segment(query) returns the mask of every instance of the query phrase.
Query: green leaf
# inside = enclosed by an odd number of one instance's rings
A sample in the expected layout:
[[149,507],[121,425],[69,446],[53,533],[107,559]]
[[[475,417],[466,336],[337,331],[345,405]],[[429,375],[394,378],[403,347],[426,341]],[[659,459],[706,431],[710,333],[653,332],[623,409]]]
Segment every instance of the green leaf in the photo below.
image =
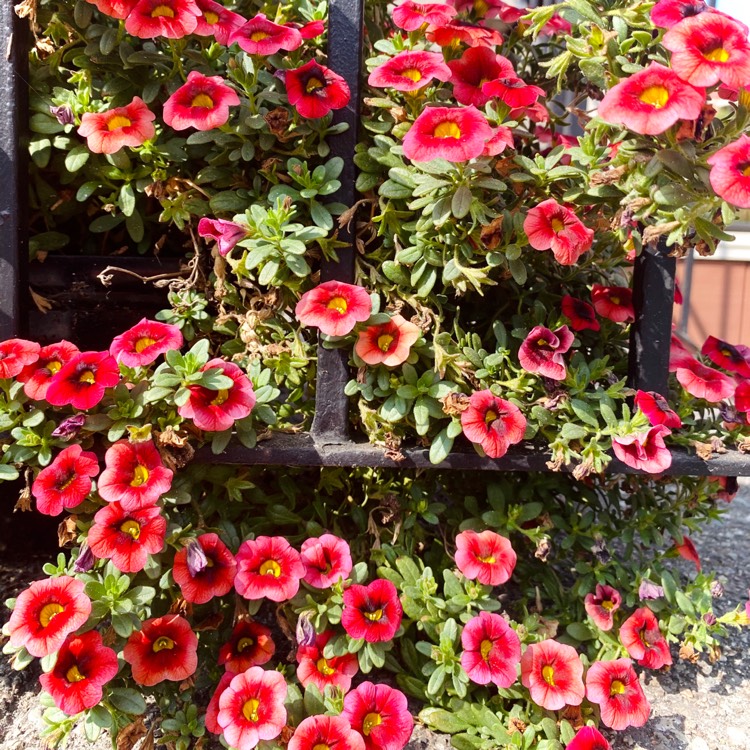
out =
[[125,713],[132,715],[140,715],[146,712],[146,705],[145,701],[139,692],[133,689],[127,688],[114,688],[109,695],[109,700],[115,708]]
[[72,149],[65,157],[65,167],[67,171],[72,173],[78,171],[86,164],[90,157],[90,152],[86,145],[80,145]]
[[429,707],[422,710],[419,715],[420,719],[431,728],[439,732],[450,734],[454,734],[464,731],[471,726],[454,713],[440,708]]
[[136,201],[134,190],[131,184],[127,183],[122,186],[120,190],[119,201],[120,208],[127,217],[132,216],[135,209]]
[[448,435],[448,427],[439,433],[431,442],[429,454],[429,459],[432,464],[439,464],[447,458],[453,448],[454,439]]
[[465,217],[469,212],[473,197],[470,189],[466,185],[461,185],[454,194],[451,203],[451,210],[455,218],[460,219]]

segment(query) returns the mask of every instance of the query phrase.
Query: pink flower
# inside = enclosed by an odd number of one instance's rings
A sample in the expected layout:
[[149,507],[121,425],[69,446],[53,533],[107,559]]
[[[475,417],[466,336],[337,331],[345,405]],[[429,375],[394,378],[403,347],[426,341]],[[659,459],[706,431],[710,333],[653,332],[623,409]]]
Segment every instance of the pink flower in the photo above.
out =
[[230,43],[237,43],[242,50],[251,55],[269,56],[275,54],[281,50],[293,51],[300,47],[303,41],[302,35],[297,29],[275,23],[267,18],[263,13],[259,13],[234,32],[230,39]]
[[591,726],[585,726],[580,729],[566,747],[566,750],[611,750],[611,745],[595,727]]
[[392,15],[392,20],[397,27],[406,31],[415,31],[426,25],[438,26],[449,22],[456,14],[456,9],[444,3],[432,3],[414,2],[410,0],[406,0],[394,8]]
[[617,286],[605,287],[598,284],[593,284],[591,292],[594,309],[598,315],[614,322],[626,323],[635,321],[635,314],[632,299],[632,292],[630,288]]
[[176,326],[155,321],[151,321],[143,318],[139,323],[113,339],[110,349],[110,354],[119,362],[129,367],[136,367],[145,366],[154,362],[160,355],[172,350],[177,350],[183,345],[183,337],[180,329]]
[[366,586],[362,585],[352,585],[343,592],[344,607],[341,619],[341,624],[348,635],[354,639],[363,639],[369,643],[386,642],[393,638],[401,623],[403,611],[395,585],[386,579],[376,579]]
[[345,580],[349,575],[353,566],[349,545],[345,540],[331,534],[324,534],[318,538],[309,538],[302,543],[300,556],[306,570],[303,580],[314,588],[324,589],[329,588],[338,581]]
[[728,376],[714,369],[704,365],[691,357],[680,360],[675,369],[675,374],[679,383],[688,393],[697,398],[701,398],[711,403],[717,403],[725,399],[731,398],[734,394],[736,386],[734,381]]
[[519,408],[511,402],[497,397],[489,389],[471,394],[468,408],[461,415],[461,422],[464,435],[472,442],[481,446],[487,456],[491,458],[500,458],[505,455],[510,445],[522,442],[526,428],[526,420]]
[[517,557],[508,539],[490,530],[486,530],[480,533],[472,530],[460,532],[456,538],[455,562],[460,572],[467,578],[471,580],[477,580],[482,584],[494,586],[507,582],[510,578],[516,563]]
[[298,320],[304,325],[318,327],[322,333],[331,336],[345,336],[353,330],[357,322],[364,322],[370,317],[372,310],[372,302],[368,293],[362,287],[333,280],[324,283],[303,294],[296,306],[295,313]]
[[0,343],[0,378],[5,379],[14,377],[18,375],[27,367],[36,363],[40,356],[41,348],[37,342],[21,339],[10,339]]
[[613,436],[612,441],[612,446],[616,457],[630,467],[650,473],[657,474],[664,472],[671,466],[672,460],[671,454],[664,442],[664,437],[671,434],[671,430],[663,425],[657,425],[647,430],[622,436]]
[[675,549],[680,556],[689,561],[694,563],[698,573],[702,570],[702,565],[696,548],[689,536],[683,534],[682,541],[679,543],[675,540]]
[[87,139],[87,147],[94,153],[113,154],[125,146],[133,148],[141,145],[155,136],[155,129],[153,123],[155,115],[139,97],[134,97],[130,104],[98,113],[85,112],[81,118],[81,124],[77,130],[78,134]]
[[284,80],[288,101],[297,111],[302,118],[315,119],[323,117],[333,110],[343,109],[350,102],[351,94],[348,84],[344,78],[332,70],[319,64],[313,59],[298,68],[284,71]]
[[568,352],[574,340],[574,335],[567,326],[563,325],[554,332],[543,326],[537,326],[529,333],[519,349],[519,361],[522,367],[528,372],[559,381],[564,380],[567,374],[565,362],[563,355]]
[[299,591],[300,581],[305,574],[305,567],[298,553],[285,538],[278,536],[272,537],[260,536],[253,540],[247,540],[242,543],[236,556],[237,568],[235,587],[239,594],[249,600],[257,600],[265,597],[275,602],[282,602],[291,599]]
[[442,54],[424,51],[413,51],[405,50],[374,69],[369,75],[368,85],[379,88],[391,88],[396,90],[409,92],[418,90],[430,84],[434,78],[444,82],[449,80],[451,76],[451,69],[445,64]]
[[214,0],[196,0],[196,4],[201,11],[196,28],[193,33],[200,36],[213,36],[218,43],[226,46],[230,45],[231,35],[246,23],[246,19],[238,14],[233,12]]
[[408,359],[411,348],[421,335],[420,327],[404,319],[401,315],[396,314],[391,316],[390,321],[371,326],[360,332],[355,347],[356,354],[367,364],[372,366],[382,364],[388,367],[394,367],[402,364]]
[[574,265],[579,260],[580,256],[591,248],[594,232],[583,224],[572,209],[558,203],[553,199],[548,199],[529,211],[524,222],[524,230],[528,237],[529,243],[534,249],[542,251],[551,249],[556,260],[562,265]]
[[334,634],[334,630],[328,630],[316,636],[313,644],[308,646],[301,645],[297,650],[296,657],[298,664],[296,673],[302,687],[306,688],[308,684],[314,684],[323,694],[328,686],[336,687],[343,693],[347,693],[351,687],[352,678],[358,671],[358,660],[356,654],[347,654],[330,658],[324,658],[324,649],[328,642]]
[[460,59],[448,61],[448,65],[451,72],[451,80],[454,98],[461,104],[482,107],[492,98],[482,91],[482,87],[487,81],[516,75],[511,61],[505,57],[496,54],[494,50],[488,47],[471,47],[466,49]]
[[630,657],[637,660],[639,665],[652,669],[658,669],[666,665],[672,665],[672,660],[668,643],[660,631],[658,621],[652,611],[646,607],[640,607],[621,626],[619,636]]
[[50,465],[40,471],[32,486],[32,493],[37,501],[37,510],[41,513],[53,516],[59,515],[63,510],[75,508],[85,500],[92,488],[92,480],[99,472],[98,459],[94,453],[82,451],[81,445],[75,444],[62,450]]
[[513,132],[509,127],[500,126],[494,128],[492,137],[485,143],[485,147],[481,156],[496,156],[503,152],[507,148],[514,148],[514,143]]
[[238,242],[244,239],[248,236],[248,230],[247,228],[229,221],[218,219],[201,218],[198,224],[198,232],[201,237],[208,238],[215,240],[221,256],[225,256],[236,246]]
[[77,354],[60,368],[51,378],[45,397],[48,403],[54,406],[70,405],[79,410],[87,410],[98,404],[103,398],[107,388],[116,386],[120,379],[120,372],[116,360],[106,352],[88,351]]
[[365,744],[362,736],[352,729],[345,716],[314,715],[304,719],[297,727],[287,746],[287,750],[322,750],[326,748],[333,750],[365,750]]
[[739,139],[727,145],[709,157],[707,161],[711,168],[709,178],[712,187],[719,197],[739,208],[750,208],[750,138],[745,134],[741,134]]
[[654,25],[666,28],[670,28],[681,22],[684,19],[695,16],[706,11],[710,10],[703,0],[659,0],[651,10],[651,19]]
[[629,659],[619,659],[610,661],[596,662],[590,666],[586,675],[586,699],[600,706],[602,724],[618,731],[625,729],[630,726],[639,727],[647,722],[650,711],[650,706]]
[[139,0],[86,0],[91,4],[95,5],[100,12],[113,18],[120,20],[126,19]]
[[406,696],[400,691],[384,684],[374,684],[366,680],[345,696],[342,717],[349,722],[353,730],[363,737],[365,750],[402,750],[409,741],[413,730],[414,722],[409,710]]
[[550,639],[529,645],[521,658],[521,683],[530,690],[531,699],[540,706],[551,711],[559,710],[567,705],[576,706],[580,705],[586,695],[583,680],[583,665],[577,652],[572,646],[562,644]]
[[521,657],[521,646],[519,637],[503,617],[497,614],[482,611],[466,624],[461,634],[461,641],[463,649],[461,656],[461,666],[465,670],[471,681],[481,685],[492,683],[501,688],[510,687],[516,680],[516,669]]
[[203,15],[194,0],[139,0],[125,21],[125,28],[128,33],[139,38],[150,38],[162,36],[172,39],[180,39],[194,32],[198,25],[198,19]]
[[239,674],[254,666],[258,666],[268,663],[275,654],[276,646],[272,639],[270,630],[261,624],[246,618],[242,618],[236,623],[233,629],[229,640],[220,647],[218,661],[219,665],[224,665],[226,670],[233,674]]
[[178,131],[193,127],[201,131],[211,130],[225,124],[229,118],[229,106],[239,106],[240,101],[236,92],[219,76],[207,77],[194,70],[188,74],[186,83],[176,90],[165,103],[163,109],[163,118],[166,124]]
[[655,426],[659,425],[663,425],[671,429],[677,429],[682,426],[682,422],[679,416],[670,407],[666,399],[660,394],[656,392],[647,392],[638,390],[635,397],[635,404],[647,417],[651,425]]
[[622,598],[618,591],[611,586],[598,584],[597,583],[595,593],[588,593],[584,600],[584,608],[599,629],[603,631],[608,631],[612,629],[613,625],[613,613],[618,610],[622,602]]

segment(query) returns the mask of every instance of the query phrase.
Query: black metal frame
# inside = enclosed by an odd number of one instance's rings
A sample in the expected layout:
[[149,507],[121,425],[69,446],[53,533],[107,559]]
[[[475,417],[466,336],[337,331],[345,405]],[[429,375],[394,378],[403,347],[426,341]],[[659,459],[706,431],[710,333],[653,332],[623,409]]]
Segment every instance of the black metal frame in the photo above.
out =
[[[343,388],[350,376],[346,352],[318,347],[317,404],[310,434],[276,434],[250,451],[235,443],[216,457],[207,449],[200,450],[198,459],[208,463],[293,466],[364,466],[519,471],[548,471],[549,454],[536,445],[518,445],[501,459],[482,458],[471,450],[453,452],[437,467],[430,463],[426,448],[404,448],[399,456],[386,455],[380,447],[352,440],[349,431],[349,402]],[[26,181],[22,179],[26,161],[26,64],[25,23],[15,17],[11,3],[1,3],[0,12],[0,94],[5,105],[0,111],[0,300],[0,339],[23,334],[28,314],[24,311],[27,237],[25,231]],[[644,251],[635,261],[633,284],[635,320],[631,328],[629,380],[632,387],[666,394],[676,262],[661,249]],[[337,120],[349,123],[349,129],[330,140],[331,153],[344,159],[342,186],[335,198],[350,206],[356,201],[354,157],[358,134],[363,39],[363,0],[330,0],[329,33],[329,65],[346,78],[352,92],[351,105],[337,113]],[[707,462],[682,450],[674,450],[670,475],[750,475],[750,459],[732,450]],[[339,262],[323,262],[321,280],[355,281],[355,251],[352,233],[344,228],[338,238],[349,245],[339,251]],[[47,260],[45,275],[66,277],[75,271],[91,279],[95,265],[103,259],[61,258]],[[615,459],[610,466],[611,471],[634,473],[631,469]],[[552,4],[547,0],[531,0],[530,5]]]

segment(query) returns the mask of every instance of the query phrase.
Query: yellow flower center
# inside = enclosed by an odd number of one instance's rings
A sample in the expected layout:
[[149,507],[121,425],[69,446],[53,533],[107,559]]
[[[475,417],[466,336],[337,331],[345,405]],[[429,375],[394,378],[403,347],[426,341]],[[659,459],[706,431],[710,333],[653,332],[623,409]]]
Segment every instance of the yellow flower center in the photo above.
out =
[[335,669],[330,666],[327,659],[321,658],[317,661],[316,666],[319,672],[325,676],[329,676],[335,673]]
[[80,374],[79,378],[79,382],[83,383],[92,384],[96,383],[94,373],[90,370],[85,370]]
[[191,106],[194,107],[210,109],[214,107],[214,102],[210,96],[204,93],[200,93],[194,97],[191,103]]
[[335,296],[329,300],[326,306],[328,310],[329,309],[334,310],[342,315],[346,313],[348,308],[348,304],[345,298],[339,296]]
[[238,653],[242,653],[249,648],[255,645],[255,640],[249,637],[244,637],[239,640],[237,644],[236,649]]
[[62,492],[70,487],[77,479],[77,475],[74,473],[68,477],[62,485],[58,486],[58,490]]
[[268,38],[270,36],[266,32],[260,31],[256,31],[251,34],[250,40],[255,42],[262,41]]
[[136,352],[140,353],[150,346],[156,343],[156,340],[146,336],[145,336],[138,339],[135,343],[134,347]]
[[479,554],[476,558],[478,561],[487,564],[493,564],[497,561],[495,557],[491,555],[485,556],[479,556]]
[[461,137],[461,131],[458,125],[453,122],[445,122],[438,124],[432,135],[437,138],[452,138],[457,139]]
[[313,746],[312,750],[331,750],[329,745],[327,744],[326,744],[319,743],[314,746]]
[[716,48],[711,50],[704,54],[704,58],[709,61],[714,62],[724,63],[728,61],[729,57],[729,52],[725,49],[720,46]]
[[741,170],[742,175],[746,177],[750,177],[750,164],[749,164],[745,166]]
[[158,652],[162,650],[170,650],[174,649],[175,645],[174,641],[170,638],[166,636],[161,636],[154,642],[152,648],[153,652]]
[[614,305],[619,305],[621,301],[619,297],[617,296],[612,296],[611,295],[610,300]]
[[610,600],[604,600],[601,604],[602,608],[608,611],[611,611],[614,607],[614,602]]
[[64,611],[64,607],[58,603],[52,602],[45,605],[42,609],[39,615],[39,622],[43,627],[47,627],[53,618]]
[[56,374],[60,370],[62,366],[62,362],[55,360],[51,360],[46,366],[47,371],[52,375]]
[[488,639],[486,639],[481,642],[480,647],[480,653],[483,660],[487,661],[494,645],[492,641]]
[[648,87],[639,95],[639,99],[644,103],[652,106],[656,109],[660,109],[667,105],[669,98],[669,91],[664,87],[660,85],[657,85]]
[[563,221],[555,216],[550,222],[552,229],[555,233],[559,233],[563,230],[565,226]]
[[135,487],[139,487],[145,484],[148,480],[150,475],[149,470],[145,466],[138,464],[135,468],[133,476],[129,486]]
[[401,76],[405,77],[415,82],[419,82],[423,78],[422,74],[419,70],[412,68],[405,70],[401,72]]
[[489,426],[491,424],[499,418],[498,413],[492,409],[488,409],[486,413],[484,418],[485,424]]
[[132,125],[132,121],[128,118],[124,116],[120,115],[116,115],[109,119],[107,123],[107,128],[109,131],[113,131],[117,129],[129,127]]
[[539,338],[537,341],[537,346],[541,347],[548,346],[549,346],[548,342],[543,338]]
[[129,535],[135,540],[138,540],[140,536],[141,528],[139,524],[135,520],[129,519],[120,524],[120,531]]
[[174,18],[175,14],[174,10],[170,7],[166,5],[159,5],[154,8],[151,13],[151,17],[154,18],[163,17]]
[[382,724],[382,716],[378,713],[367,713],[363,722],[363,733],[366,737],[371,733],[372,729]]
[[619,695],[624,694],[625,690],[625,686],[624,683],[618,680],[614,680],[611,684],[610,689],[610,696]]
[[74,664],[66,673],[66,678],[69,683],[79,682],[87,678],[79,671],[78,667]]
[[257,722],[259,721],[258,709],[261,703],[255,698],[252,698],[244,703],[242,710],[243,715],[248,721]]
[[542,676],[545,682],[549,685],[553,687],[555,686],[554,675],[554,671],[553,667],[549,665],[545,665],[542,669]]
[[219,20],[219,15],[211,11],[205,11],[203,15],[205,22],[210,25],[215,25]]
[[270,575],[276,578],[280,577],[282,571],[280,565],[276,561],[272,560],[266,560],[260,567],[259,571],[261,575]]
[[477,16],[481,17],[485,16],[489,9],[489,4],[484,0],[474,0],[473,7],[475,12]]
[[325,87],[325,83],[319,79],[314,77],[310,78],[306,84],[305,89],[308,94]]
[[377,622],[382,618],[383,614],[382,609],[378,609],[372,612],[364,612],[364,617],[368,620],[372,622]]
[[211,405],[219,406],[223,404],[228,400],[229,394],[228,389],[219,389],[216,396],[211,402]]
[[384,352],[388,352],[394,340],[393,336],[388,334],[384,334],[378,337],[377,342],[379,349]]

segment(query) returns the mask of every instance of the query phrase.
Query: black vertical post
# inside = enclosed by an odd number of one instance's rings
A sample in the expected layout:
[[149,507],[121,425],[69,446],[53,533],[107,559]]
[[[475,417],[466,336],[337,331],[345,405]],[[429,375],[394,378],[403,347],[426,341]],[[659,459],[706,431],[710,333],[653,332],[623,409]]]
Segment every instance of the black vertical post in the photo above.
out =
[[26,211],[28,182],[24,158],[25,148],[22,137],[24,132],[27,94],[24,78],[27,65],[26,49],[27,23],[16,17],[12,1],[0,2],[0,341],[23,333],[26,326],[22,308],[26,285]]
[[645,247],[635,261],[633,279],[633,302],[636,320],[631,327],[629,362],[629,383],[631,387],[647,391],[654,391],[666,396],[668,392],[668,373],[675,283],[676,261],[674,257],[668,257],[666,247],[661,241],[655,251]]
[[[332,155],[341,157],[345,163],[340,177],[341,187],[332,198],[350,207],[356,200],[354,155],[358,137],[358,128],[361,94],[360,90],[363,49],[364,0],[329,0],[328,63],[330,68],[346,79],[351,92],[351,99],[347,107],[334,113],[334,122],[346,122],[348,130],[329,139]],[[342,350],[328,350],[319,345],[316,391],[316,408],[312,428],[313,437],[318,441],[328,443],[339,443],[348,439],[348,400],[344,393],[344,387],[351,374],[347,365],[348,354]],[[338,239],[348,244],[338,250],[339,262],[324,262],[321,271],[321,282],[335,279],[351,283],[355,274],[355,250],[353,233],[347,226],[340,230]]]

